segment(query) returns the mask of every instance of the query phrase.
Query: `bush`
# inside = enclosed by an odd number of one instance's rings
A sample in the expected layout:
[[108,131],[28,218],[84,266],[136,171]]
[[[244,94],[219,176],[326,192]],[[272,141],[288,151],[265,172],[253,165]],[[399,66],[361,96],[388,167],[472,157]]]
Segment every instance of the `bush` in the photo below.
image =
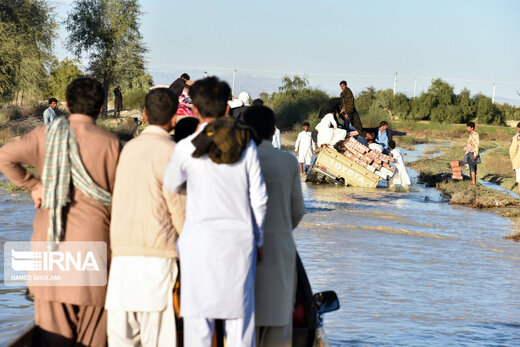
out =
[[272,108],[276,114],[278,127],[282,130],[289,130],[301,123],[315,113],[317,118],[317,114],[322,105],[330,98],[325,92],[320,90],[306,87],[307,83],[306,79],[294,76],[292,80],[287,76],[282,80],[283,86],[279,88],[279,92],[273,93],[267,100],[266,105]]
[[141,89],[133,89],[123,94],[123,107],[125,108],[136,109],[144,108],[145,100],[146,94],[147,96],[148,91]]

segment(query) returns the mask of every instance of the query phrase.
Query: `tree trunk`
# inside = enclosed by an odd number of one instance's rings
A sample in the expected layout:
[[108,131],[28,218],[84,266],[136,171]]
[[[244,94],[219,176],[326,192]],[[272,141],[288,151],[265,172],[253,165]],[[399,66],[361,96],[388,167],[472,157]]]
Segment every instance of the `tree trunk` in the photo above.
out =
[[108,114],[108,95],[109,83],[108,78],[106,75],[103,80],[104,98],[104,103],[103,112],[102,114],[105,118]]

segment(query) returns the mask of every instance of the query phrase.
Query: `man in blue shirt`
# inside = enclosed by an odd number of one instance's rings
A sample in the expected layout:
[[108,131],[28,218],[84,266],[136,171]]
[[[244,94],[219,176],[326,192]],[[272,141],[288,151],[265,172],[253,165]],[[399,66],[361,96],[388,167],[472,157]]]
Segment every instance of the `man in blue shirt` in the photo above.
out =
[[56,119],[57,117],[55,110],[57,106],[57,99],[55,98],[50,98],[49,101],[49,107],[44,111],[43,115],[44,123],[45,125],[49,125],[52,121]]
[[393,130],[389,128],[389,124],[385,121],[381,121],[379,127],[380,128],[365,128],[364,130],[369,133],[374,134],[374,141],[379,144],[383,147],[383,154],[389,154],[390,150],[389,151],[388,145],[389,141],[393,140],[393,136],[401,136],[410,135],[409,133],[398,131]]

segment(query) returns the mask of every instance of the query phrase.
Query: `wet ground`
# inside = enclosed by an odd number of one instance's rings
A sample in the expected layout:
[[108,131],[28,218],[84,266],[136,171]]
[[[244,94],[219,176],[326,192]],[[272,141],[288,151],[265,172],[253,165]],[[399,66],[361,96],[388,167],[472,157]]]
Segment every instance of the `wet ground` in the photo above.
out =
[[[341,310],[325,315],[325,329],[333,346],[377,346],[507,346],[520,345],[520,244],[502,238],[512,232],[514,227],[508,219],[474,209],[448,205],[437,191],[414,184],[411,191],[406,193],[393,192],[383,188],[368,190],[327,185],[302,184],[308,212],[295,233],[297,245],[315,292],[331,289],[337,291],[341,304]],[[34,212],[29,196],[22,193],[13,195],[0,190],[0,241],[29,240]],[[0,283],[0,346],[19,333],[32,319],[32,306],[24,298],[24,288],[8,287]],[[423,147],[419,146],[415,152],[406,152],[405,160],[411,161],[421,155]],[[409,170],[413,182],[417,174]]]

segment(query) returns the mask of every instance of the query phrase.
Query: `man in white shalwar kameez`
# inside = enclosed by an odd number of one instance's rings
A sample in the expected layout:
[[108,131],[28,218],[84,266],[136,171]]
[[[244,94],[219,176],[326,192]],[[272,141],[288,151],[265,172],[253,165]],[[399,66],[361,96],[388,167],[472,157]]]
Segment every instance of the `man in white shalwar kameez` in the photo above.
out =
[[295,145],[295,154],[297,158],[300,165],[300,173],[303,174],[304,170],[303,168],[305,164],[305,173],[307,173],[311,162],[313,153],[316,149],[316,144],[312,138],[312,134],[309,130],[309,126],[310,126],[308,122],[303,122],[303,131],[299,133]]
[[255,270],[257,255],[261,258],[261,247],[263,243],[262,227],[266,211],[267,195],[254,141],[248,141],[238,161],[232,164],[216,163],[208,152],[196,158],[192,155],[199,148],[191,141],[200,139],[199,134],[213,136],[203,129],[212,129],[212,122],[225,116],[230,92],[230,87],[213,76],[196,82],[191,89],[195,113],[203,119],[196,133],[179,142],[165,171],[164,184],[168,190],[177,191],[187,184],[186,220],[178,244],[181,269],[181,314],[184,318],[184,345],[190,347],[211,346],[215,319],[223,319],[227,346],[255,346],[254,292]]

